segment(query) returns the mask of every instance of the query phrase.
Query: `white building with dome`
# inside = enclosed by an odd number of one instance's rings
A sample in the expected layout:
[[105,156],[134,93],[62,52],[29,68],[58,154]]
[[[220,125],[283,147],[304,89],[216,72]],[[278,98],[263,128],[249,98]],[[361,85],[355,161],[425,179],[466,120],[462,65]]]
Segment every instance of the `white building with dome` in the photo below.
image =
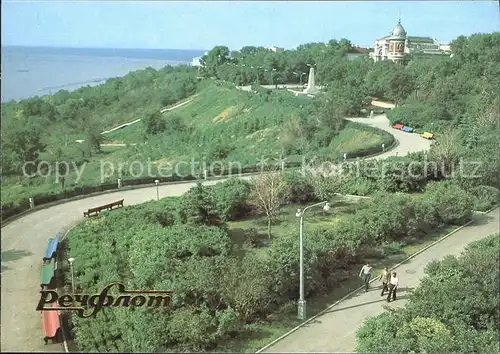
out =
[[368,55],[376,62],[382,60],[390,60],[405,64],[413,58],[417,56],[442,55],[450,55],[451,53],[449,45],[441,43],[436,39],[428,37],[409,36],[399,20],[398,23],[390,34],[375,41],[373,51]]

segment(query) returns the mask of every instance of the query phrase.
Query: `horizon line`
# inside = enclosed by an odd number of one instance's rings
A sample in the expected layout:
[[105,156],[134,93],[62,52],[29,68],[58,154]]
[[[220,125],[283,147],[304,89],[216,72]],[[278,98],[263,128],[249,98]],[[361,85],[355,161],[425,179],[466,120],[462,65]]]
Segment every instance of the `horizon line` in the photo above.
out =
[[133,50],[171,50],[194,51],[207,51],[207,49],[196,49],[174,48],[142,48],[120,47],[101,47],[73,46],[61,45],[63,46],[41,45],[35,45],[5,44],[1,44],[1,47],[12,47],[35,48],[51,48],[55,49],[59,48],[70,49],[110,49]]

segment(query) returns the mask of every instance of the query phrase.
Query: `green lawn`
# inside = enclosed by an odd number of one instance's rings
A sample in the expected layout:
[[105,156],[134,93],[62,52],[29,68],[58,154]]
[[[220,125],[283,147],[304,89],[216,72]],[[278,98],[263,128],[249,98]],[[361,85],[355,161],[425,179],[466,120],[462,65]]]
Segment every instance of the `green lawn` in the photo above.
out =
[[[232,238],[235,243],[243,247],[246,252],[254,252],[263,258],[266,254],[266,249],[265,245],[272,241],[289,234],[299,234],[299,220],[295,215],[298,208],[303,208],[303,206],[296,204],[291,204],[283,207],[280,211],[278,218],[273,223],[271,231],[272,235],[269,239],[267,232],[267,220],[265,216],[251,217],[238,221],[228,222],[229,231]],[[324,228],[336,223],[348,214],[354,213],[356,206],[356,202],[347,203],[340,196],[336,202],[332,203],[332,207],[328,212],[324,212],[320,207],[308,210],[304,222],[304,234],[307,238],[307,233],[313,230]],[[251,230],[255,230],[258,235],[257,239],[262,247],[252,247],[245,243],[248,234]]]
[[[130,165],[132,161],[140,161],[143,167],[143,177],[149,174],[156,176],[157,164],[166,160],[172,163],[176,161],[203,161],[205,155],[214,160],[214,149],[220,148],[223,153],[228,152],[226,157],[217,157],[216,160],[238,162],[241,167],[254,166],[262,156],[267,158],[278,157],[282,149],[280,138],[283,130],[282,122],[294,116],[310,99],[302,97],[294,97],[293,94],[273,91],[270,95],[274,98],[267,101],[258,96],[229,87],[219,86],[208,86],[197,94],[191,97],[192,101],[170,112],[165,113],[166,118],[171,114],[179,116],[185,124],[195,129],[191,136],[179,138],[174,132],[167,132],[145,139],[143,122],[137,123],[104,135],[105,143],[124,143],[128,146],[102,146],[101,151],[85,158],[86,163],[80,176],[73,165],[65,178],[65,189],[117,182],[119,166],[123,166],[122,180],[141,177]],[[4,176],[2,183],[2,204],[12,203],[17,204],[21,201],[25,201],[30,197],[64,192],[53,173],[48,177],[27,178],[22,176]],[[344,128],[328,147],[310,153],[332,155],[380,145],[382,138],[374,131],[359,130],[349,121]],[[62,138],[58,142],[54,141],[54,146],[59,144],[64,151],[64,158],[59,160],[84,163],[82,154],[83,144],[71,143],[66,146]],[[116,173],[108,176],[101,181],[101,166],[112,166]],[[49,161],[54,160],[55,149],[51,148],[40,155],[40,160]],[[137,119],[140,114],[123,117],[114,126]],[[302,157],[297,155],[290,155],[287,161],[301,161]],[[64,139],[71,140],[82,137],[68,135]],[[245,126],[254,133],[248,134],[241,130]]]

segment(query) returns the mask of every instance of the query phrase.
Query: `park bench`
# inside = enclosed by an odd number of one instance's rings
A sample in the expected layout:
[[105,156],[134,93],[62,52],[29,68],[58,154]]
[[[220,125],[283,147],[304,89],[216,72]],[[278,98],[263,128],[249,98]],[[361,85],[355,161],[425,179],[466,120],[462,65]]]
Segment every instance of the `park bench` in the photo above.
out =
[[85,218],[85,216],[89,217],[93,215],[98,215],[101,211],[106,210],[113,210],[114,207],[123,207],[123,205],[124,199],[108,204],[93,208],[89,209],[85,212],[83,214]]
[[[47,346],[48,340],[57,341],[58,336],[61,332],[61,327],[59,315],[59,311],[47,311],[41,310],[42,320],[42,328],[44,336],[44,341]],[[52,307],[58,307],[57,302],[52,303]]]
[[51,259],[55,257],[59,243],[60,238],[60,234],[58,232],[55,238],[50,238],[48,242],[48,245],[43,258],[44,261],[47,262],[51,261]]
[[396,129],[400,130],[405,127],[404,126],[403,124],[398,124],[400,123],[393,125],[393,128]]
[[406,132],[411,133],[413,132],[413,128],[408,127],[404,126],[405,127],[401,128],[401,130]]
[[426,139],[431,140],[429,139],[433,139],[433,134],[428,132],[424,132],[421,136]]
[[41,272],[41,276],[40,285],[42,289],[46,289],[46,288],[50,287],[53,277],[54,279],[55,269],[54,270],[55,263],[53,258],[49,263],[43,264]]

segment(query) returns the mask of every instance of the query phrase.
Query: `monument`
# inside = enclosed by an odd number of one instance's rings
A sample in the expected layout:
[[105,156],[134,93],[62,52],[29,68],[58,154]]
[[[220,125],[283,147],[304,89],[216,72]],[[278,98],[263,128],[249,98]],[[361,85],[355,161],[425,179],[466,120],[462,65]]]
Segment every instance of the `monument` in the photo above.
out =
[[306,88],[303,92],[307,94],[317,94],[319,91],[315,84],[315,78],[314,69],[312,66],[309,71],[308,84],[307,88]]
[[311,67],[309,71],[308,81],[307,88],[302,91],[297,93],[296,96],[303,95],[311,96],[316,94],[320,92],[319,88],[315,85],[315,79],[314,68]]

